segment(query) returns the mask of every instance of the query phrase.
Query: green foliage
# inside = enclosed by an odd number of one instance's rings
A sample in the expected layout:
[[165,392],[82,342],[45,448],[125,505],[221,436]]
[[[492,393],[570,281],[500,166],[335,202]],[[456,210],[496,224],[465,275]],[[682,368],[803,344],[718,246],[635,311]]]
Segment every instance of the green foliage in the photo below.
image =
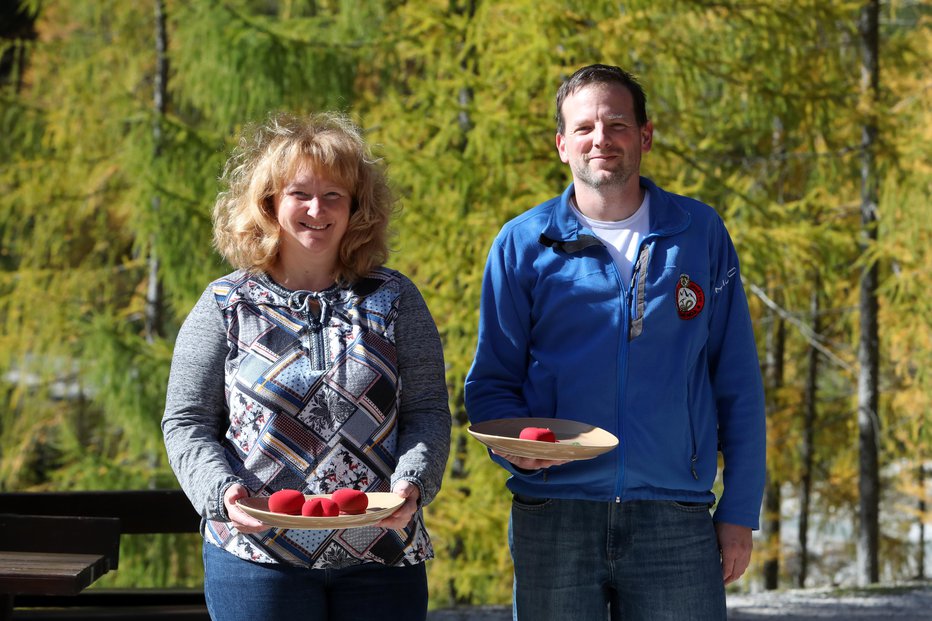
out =
[[453,436],[454,450],[440,498],[426,509],[425,514],[435,549],[436,559],[428,565],[432,605],[442,607],[482,603],[505,603],[510,601],[512,565],[507,543],[508,518],[510,507],[510,496],[504,489],[505,473],[501,468],[488,466],[491,462],[484,446],[468,437],[463,428],[455,428]]
[[203,540],[200,534],[127,535],[121,536],[120,565],[118,571],[108,573],[95,583],[91,588],[106,589],[131,587],[136,588],[157,588],[166,586],[195,588],[201,586],[203,582],[202,548]]
[[[467,434],[462,388],[473,354],[483,264],[490,243],[503,222],[564,189],[570,175],[554,152],[554,93],[561,79],[590,61],[622,65],[643,78],[656,133],[644,170],[660,184],[716,206],[736,241],[761,343],[774,313],[764,298],[777,301],[788,327],[784,381],[769,419],[772,475],[792,486],[800,480],[807,350],[815,340],[825,351],[818,380],[814,509],[826,524],[854,518],[857,500],[856,407],[857,277],[866,261],[881,268],[882,463],[891,469],[887,483],[892,506],[906,507],[911,520],[930,519],[914,508],[930,494],[921,478],[896,476],[930,460],[932,374],[929,288],[932,263],[928,207],[932,186],[932,128],[929,111],[930,17],[928,7],[904,1],[884,5],[881,110],[872,110],[860,99],[856,26],[859,2],[831,2],[635,0],[628,2],[545,0],[399,2],[335,0],[165,0],[169,70],[164,110],[152,102],[157,68],[155,2],[127,3],[114,0],[50,0],[24,3],[36,17],[36,40],[0,39],[0,46],[26,61],[16,79],[0,80],[0,375],[0,489],[67,489],[160,487],[174,485],[161,445],[159,424],[174,333],[206,283],[227,269],[212,250],[210,214],[218,174],[238,128],[275,110],[345,109],[360,121],[388,169],[401,201],[391,265],[410,275],[422,290],[443,337],[454,429],[453,451],[442,493],[426,513],[438,556],[430,565],[433,605],[508,602],[511,566],[504,538],[509,507],[503,472]],[[110,580],[123,584],[197,583],[200,566],[196,542],[165,537],[153,544],[129,543],[130,560]],[[863,253],[858,246],[860,127],[871,112],[881,121],[880,242]],[[889,520],[885,541],[893,577],[906,565],[904,523]],[[146,318],[151,266],[157,266],[161,320],[150,332]],[[807,334],[809,301],[816,292],[822,301],[819,335]]]

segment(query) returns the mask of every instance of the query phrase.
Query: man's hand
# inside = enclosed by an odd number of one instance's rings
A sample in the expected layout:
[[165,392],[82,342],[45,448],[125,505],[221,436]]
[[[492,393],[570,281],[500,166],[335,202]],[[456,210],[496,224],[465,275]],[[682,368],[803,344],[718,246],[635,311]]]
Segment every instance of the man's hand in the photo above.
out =
[[491,452],[503,458],[519,468],[525,470],[535,470],[547,468],[568,463],[568,460],[549,460],[521,457],[497,451],[493,449]]
[[749,565],[753,545],[751,528],[717,521],[715,525],[722,561],[722,574],[725,586],[739,579],[744,573]]

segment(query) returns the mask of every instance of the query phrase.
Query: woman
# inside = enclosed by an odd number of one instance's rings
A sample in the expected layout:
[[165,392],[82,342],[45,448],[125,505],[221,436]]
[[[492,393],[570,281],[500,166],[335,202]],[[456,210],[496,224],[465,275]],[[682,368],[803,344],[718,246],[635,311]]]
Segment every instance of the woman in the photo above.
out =
[[[388,222],[394,203],[383,172],[356,128],[344,115],[323,114],[304,118],[281,115],[245,133],[223,172],[224,189],[214,207],[215,246],[236,271],[210,283],[182,326],[175,347],[162,426],[169,460],[186,494],[203,517],[206,602],[213,619],[395,619],[403,621],[426,618],[427,590],[424,562],[434,555],[420,509],[438,494],[448,452],[451,426],[440,337],[419,291],[407,277],[382,266],[388,254]],[[370,492],[394,492],[405,499],[399,510],[375,525],[345,530],[273,529],[243,512],[236,500],[289,488],[316,495],[347,487]]]

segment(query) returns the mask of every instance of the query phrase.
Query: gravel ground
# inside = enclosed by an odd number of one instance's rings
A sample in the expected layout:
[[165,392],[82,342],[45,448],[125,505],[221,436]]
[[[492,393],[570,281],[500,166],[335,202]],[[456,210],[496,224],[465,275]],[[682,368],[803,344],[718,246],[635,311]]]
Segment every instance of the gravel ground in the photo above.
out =
[[428,621],[512,621],[511,607],[471,607],[469,608],[453,609],[449,609],[430,611],[427,616]]
[[[728,621],[766,621],[770,619],[778,619],[782,621],[813,621],[824,620],[847,621],[932,621],[932,582],[891,587],[879,587],[867,589],[818,589],[792,590],[742,595],[730,595],[728,599]],[[437,610],[429,613],[427,621],[511,621],[511,607],[477,607],[472,608]],[[587,621],[569,619],[565,621]]]
[[877,587],[865,589],[811,589],[730,596],[728,604],[730,621],[765,621],[769,619],[778,619],[785,621],[831,620],[844,621],[932,621],[932,584],[911,584],[894,587]]

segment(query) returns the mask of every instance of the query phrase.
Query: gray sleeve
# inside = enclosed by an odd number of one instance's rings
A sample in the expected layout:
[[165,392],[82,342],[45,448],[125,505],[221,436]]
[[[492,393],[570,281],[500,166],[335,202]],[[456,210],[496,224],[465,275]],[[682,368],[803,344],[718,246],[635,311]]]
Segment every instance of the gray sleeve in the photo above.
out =
[[229,424],[224,381],[224,365],[229,350],[223,316],[209,287],[202,295],[182,325],[175,344],[167,389],[166,404],[162,422],[162,429],[169,462],[182,488],[199,514],[207,519],[228,520],[222,498],[230,484],[241,481],[234,475],[219,441]]
[[420,488],[422,505],[431,502],[439,491],[449,452],[452,420],[449,405],[442,347],[438,331],[425,302],[414,284],[404,277],[395,332],[395,340],[402,390],[400,407],[397,455],[398,461],[391,483],[393,487],[398,480],[406,480],[415,483]]

